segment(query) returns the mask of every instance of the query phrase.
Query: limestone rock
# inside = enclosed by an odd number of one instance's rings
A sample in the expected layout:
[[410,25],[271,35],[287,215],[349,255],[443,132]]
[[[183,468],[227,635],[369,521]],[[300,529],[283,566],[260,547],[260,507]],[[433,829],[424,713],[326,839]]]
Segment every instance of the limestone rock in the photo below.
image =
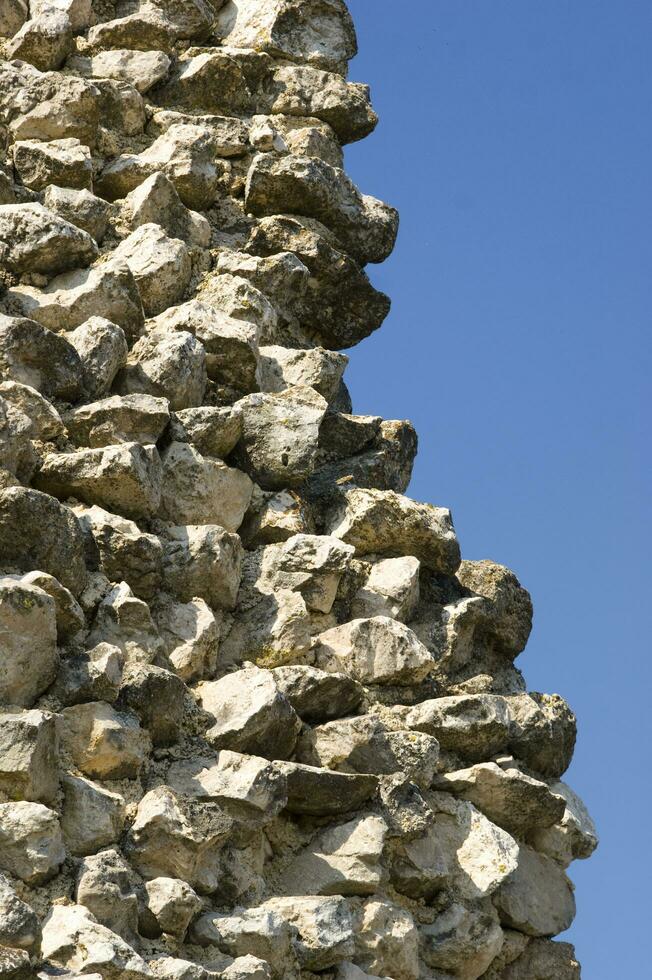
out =
[[278,687],[287,698],[298,715],[305,721],[311,724],[328,721],[354,712],[362,700],[364,689],[358,682],[345,674],[326,672],[310,666],[298,664],[277,667],[272,670]]
[[187,331],[170,332],[154,331],[140,338],[130,352],[126,365],[116,378],[115,389],[122,394],[146,393],[154,396],[168,398],[171,410],[178,410],[201,405],[206,385],[206,356],[202,345]]
[[420,928],[420,947],[421,957],[427,966],[442,971],[454,971],[453,975],[461,980],[475,980],[482,976],[500,950],[503,942],[503,936],[495,912],[490,905],[475,907],[453,902],[430,923]]
[[189,252],[184,242],[176,238],[170,238],[158,224],[148,223],[140,226],[113,251],[111,261],[119,264],[124,262],[130,269],[137,283],[146,317],[155,316],[181,300],[189,284],[192,268]]
[[77,32],[85,30],[91,22],[92,8],[92,0],[30,0],[30,12],[32,17],[39,16],[52,10],[57,10],[68,15],[73,31]]
[[126,16],[100,23],[89,31],[89,42],[95,49],[124,47],[147,51],[160,48],[167,49],[180,40],[202,40],[212,27],[215,15],[213,7],[205,0],[188,0],[183,4],[170,0],[143,0],[136,5],[136,10]]
[[231,914],[209,913],[201,916],[192,926],[191,935],[194,942],[201,946],[213,946],[234,957],[255,956],[266,959],[272,968],[272,976],[278,979],[293,975],[296,958],[293,941],[295,931],[279,912],[264,906],[245,909],[237,908]]
[[345,355],[319,348],[314,348],[307,350],[294,350],[276,345],[260,347],[259,373],[262,391],[278,392],[292,386],[311,386],[329,402],[335,399],[348,359]]
[[58,817],[54,811],[39,803],[31,802],[0,803],[0,870],[7,872],[32,886],[38,886],[55,875],[66,856]]
[[73,512],[48,495],[35,490],[19,487],[11,487],[0,491],[0,561],[25,571],[40,569],[52,575],[75,595],[80,593],[86,582],[87,575],[84,556],[84,544],[83,533]]
[[166,589],[182,602],[188,602],[196,597],[204,599],[211,607],[219,609],[231,609],[235,606],[240,580],[242,557],[242,547],[237,535],[227,532],[221,526],[201,525],[180,526],[168,528],[167,539],[164,543],[163,576]]
[[375,127],[378,118],[371,107],[368,86],[348,82],[338,74],[307,66],[283,65],[275,68],[271,81],[269,111],[301,116],[314,116],[330,124],[343,144],[365,138]]
[[293,750],[300,724],[299,720],[289,702],[279,690],[270,671],[250,667],[229,674],[217,681],[204,681],[198,687],[197,693],[203,708],[216,719],[206,734],[209,741],[218,749],[225,748],[237,751],[254,753],[269,758],[287,758]]
[[576,859],[585,859],[591,856],[598,844],[598,837],[595,825],[585,805],[567,784],[557,779],[549,782],[550,792],[563,800],[564,808],[561,818],[552,826],[535,828],[528,838],[537,851],[553,858],[565,867]]
[[368,774],[341,773],[293,762],[278,762],[277,766],[287,780],[287,808],[292,813],[317,816],[338,815],[358,809],[374,795],[378,787],[378,781],[375,776]]
[[169,662],[184,682],[199,680],[214,673],[217,664],[220,630],[215,615],[205,601],[200,598],[194,598],[188,602],[177,602],[169,597],[164,597],[154,606],[153,613]]
[[432,656],[409,628],[385,616],[379,616],[369,619],[355,619],[344,625],[336,627],[321,634],[316,639],[315,657],[317,666],[328,671],[347,673],[355,679],[365,684],[393,684],[404,685],[417,684],[427,677],[433,666]]
[[84,388],[90,398],[100,398],[108,394],[116,374],[126,364],[128,349],[125,334],[121,327],[102,317],[91,317],[68,334],[66,338],[79,354],[83,368]]
[[211,228],[206,218],[194,211],[190,210],[182,203],[174,183],[161,171],[154,173],[133,190],[125,199],[122,208],[122,219],[133,229],[152,223],[161,227],[174,239],[180,239],[190,245],[205,247],[210,244]]
[[341,898],[331,897],[294,896],[269,898],[262,907],[277,913],[298,932],[292,943],[297,952],[300,965],[306,970],[319,971],[330,968],[354,953],[354,921],[346,901]]
[[418,980],[420,975],[419,960],[419,944],[418,931],[409,912],[384,900],[371,899],[365,902],[355,937],[356,959],[364,968],[379,976],[386,974],[410,980]]
[[94,853],[116,842],[120,836],[124,825],[126,814],[125,800],[120,794],[106,789],[86,778],[66,773],[63,779],[64,800],[61,819],[61,825],[66,848],[72,855],[83,856]]
[[108,591],[98,606],[88,642],[98,644],[113,644],[120,649],[123,659],[130,663],[152,663],[162,651],[162,643],[147,604],[134,596],[127,584],[122,582]]
[[[34,191],[44,191],[49,185],[56,185],[61,188],[90,191],[92,187],[92,159],[89,147],[84,145],[77,139],[70,138],[62,140],[55,140],[44,143],[35,140],[17,141],[13,148],[14,169],[22,184]],[[74,268],[76,264],[88,264],[89,259],[75,263],[72,253],[67,268]],[[90,259],[94,258],[95,254],[91,252]]]
[[53,715],[35,709],[20,712],[0,711],[0,790],[10,799],[49,803],[56,803],[59,781],[55,719]]
[[65,14],[52,10],[27,21],[14,36],[8,46],[6,53],[8,58],[28,62],[41,71],[48,71],[59,68],[71,50],[73,41],[72,28],[69,18]]
[[114,396],[80,406],[65,414],[65,424],[71,439],[77,446],[99,448],[120,443],[138,442],[146,445],[156,443],[166,427],[170,418],[167,400],[140,393],[139,395]]
[[151,664],[134,663],[126,665],[120,693],[120,703],[137,715],[141,723],[149,732],[154,746],[169,745],[177,740],[184,713],[185,685],[174,673]]
[[0,369],[4,380],[8,379],[34,388],[47,398],[55,398],[71,402],[78,401],[82,393],[82,373],[80,359],[75,349],[66,340],[35,321],[20,317],[6,317],[0,313]]
[[408,556],[401,558],[393,558],[381,559],[373,564],[365,583],[356,594],[353,601],[351,611],[355,619],[375,616],[388,616],[403,622],[409,621],[418,604],[419,596],[419,576],[420,562],[414,557]]
[[86,189],[76,189],[69,186],[59,186],[51,184],[45,188],[43,198],[44,206],[62,218],[86,232],[100,244],[103,240],[108,229],[109,221],[109,208],[106,202],[96,196]]
[[171,428],[171,434],[176,441],[189,441],[201,455],[223,458],[231,452],[239,440],[242,429],[241,417],[238,412],[229,407],[204,406],[182,410],[176,413]]
[[7,380],[0,382],[0,399],[12,406],[30,421],[30,437],[48,441],[53,441],[64,435],[65,429],[60,414],[49,401],[34,388],[16,381]]
[[107,78],[131,83],[142,95],[166,77],[170,66],[170,60],[164,52],[154,50],[146,51],[122,49],[100,51],[88,58],[70,58],[67,65],[84,76],[96,78]]
[[172,442],[163,454],[162,513],[167,519],[176,524],[218,524],[230,531],[235,531],[239,528],[251,498],[252,483],[248,476],[237,469],[229,467],[220,460],[204,457],[187,443]]
[[55,613],[58,643],[63,644],[85,627],[85,620],[83,611],[79,604],[69,590],[64,587],[57,579],[45,572],[33,571],[23,576],[21,581],[25,584],[37,587],[51,596],[55,603]]
[[253,548],[266,544],[283,541],[298,533],[309,533],[314,530],[314,523],[304,500],[295,491],[285,490],[277,492],[265,492],[255,487],[250,507],[239,533],[246,546]]
[[498,696],[484,694],[453,696],[424,701],[408,712],[406,722],[409,728],[431,734],[438,739],[442,747],[472,761],[481,761],[489,758],[506,747],[509,735],[509,716],[505,699]]
[[187,797],[212,801],[220,804],[233,818],[254,826],[272,820],[288,802],[288,785],[286,767],[279,763],[274,764],[263,758],[222,749],[215,757],[200,757],[171,765],[167,781],[174,791]]
[[6,268],[16,273],[39,273],[52,276],[76,267],[90,264],[97,255],[97,247],[89,235],[39,204],[0,205],[0,249]]
[[117,699],[122,676],[123,655],[120,647],[104,642],[100,642],[85,653],[69,655],[61,664],[52,693],[63,705],[69,706],[90,701],[102,700],[112,703]]
[[0,703],[29,707],[48,688],[55,678],[59,662],[57,647],[56,606],[52,597],[38,587],[20,582],[12,577],[0,578]]
[[191,921],[202,908],[200,899],[188,884],[178,879],[159,877],[147,882],[145,886],[147,898],[147,910],[154,921],[150,926],[151,919],[147,918],[147,928],[157,934],[166,933],[182,940]]
[[563,871],[555,861],[526,846],[521,846],[517,870],[501,886],[495,895],[494,902],[504,924],[532,936],[551,936],[569,929],[575,915],[575,903],[572,885]]
[[38,918],[31,908],[20,899],[6,878],[0,874],[0,947],[31,950],[40,939],[40,926]]
[[144,961],[123,939],[111,930],[97,922],[94,916],[83,905],[54,905],[43,924],[42,955],[56,965],[67,970],[93,975],[95,970],[105,980],[148,980],[153,976]]
[[17,0],[17,2],[3,10],[0,16],[0,36],[5,37],[13,37],[23,25],[28,18],[29,14],[29,5],[28,0]]
[[120,852],[114,849],[108,849],[83,858],[80,865],[77,883],[76,897],[79,904],[85,906],[98,922],[123,938],[127,942],[135,944],[138,925],[138,902],[135,891],[136,876]]
[[137,778],[145,762],[150,746],[150,741],[146,732],[142,730],[133,716],[118,712],[108,704],[101,702],[91,702],[66,708],[62,713],[60,735],[63,747],[78,768],[87,776],[103,779]]
[[532,693],[508,698],[508,707],[510,718],[510,747],[512,752],[530,768],[547,777],[561,777],[571,761],[576,739],[576,718],[567,703],[558,695],[543,695]]
[[87,554],[93,557],[92,564],[98,565],[111,582],[126,582],[138,597],[148,599],[156,595],[161,585],[162,575],[163,545],[156,536],[141,531],[135,522],[112,513],[96,505],[91,506],[75,505],[74,512],[86,537]]
[[[575,957],[574,949],[570,944],[554,942],[544,939],[533,939],[522,953],[514,960],[497,976],[495,980],[579,980],[580,976],[580,967]],[[494,980],[493,973],[491,969],[486,975],[489,980]]]

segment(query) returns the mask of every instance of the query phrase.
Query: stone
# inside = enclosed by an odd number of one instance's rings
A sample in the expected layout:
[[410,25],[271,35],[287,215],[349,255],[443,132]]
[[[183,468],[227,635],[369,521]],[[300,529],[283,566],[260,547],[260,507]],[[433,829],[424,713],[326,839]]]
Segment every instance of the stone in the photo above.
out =
[[25,272],[51,276],[76,268],[81,265],[89,265],[97,255],[97,247],[90,235],[61,218],[40,204],[2,204],[0,208],[0,257],[8,270],[19,275]]
[[0,369],[4,380],[12,380],[35,389],[47,398],[73,402],[79,400],[82,394],[82,372],[80,359],[74,347],[64,339],[35,321],[20,317],[6,317],[0,313]]
[[257,594],[250,602],[245,601],[243,606],[238,597],[239,614],[221,643],[220,658],[224,666],[236,666],[248,661],[269,669],[304,657],[308,652],[311,640],[309,615],[303,597],[298,593],[281,589],[270,595]]
[[180,239],[191,246],[206,247],[211,243],[211,228],[209,222],[200,214],[187,208],[181,200],[174,184],[165,173],[159,171],[154,173],[127,195],[122,206],[121,217],[130,228],[135,229],[145,224],[154,223],[161,227],[174,239]]
[[320,425],[327,407],[325,399],[311,388],[289,388],[279,394],[257,393],[246,396],[237,403],[242,416],[242,437],[237,449],[237,457],[240,465],[263,489],[280,489],[301,483],[315,468]]
[[[7,296],[17,307],[22,314],[52,330],[61,331],[71,331],[93,316],[100,316],[120,326],[129,339],[140,334],[143,323],[142,304],[137,284],[128,265],[113,262],[100,264],[88,269],[77,270],[57,276],[44,289],[28,286],[17,287],[8,291]],[[55,343],[47,333],[48,344],[51,351]],[[64,393],[58,397],[66,398]]]
[[84,76],[95,78],[109,78],[131,84],[143,95],[166,77],[170,67],[170,60],[164,52],[155,50],[147,51],[132,50],[123,48],[101,51],[87,58],[77,57],[68,60],[68,66]]
[[272,670],[278,687],[303,721],[313,724],[329,721],[355,712],[363,697],[364,689],[359,683],[344,673],[332,673],[323,671],[308,665],[297,664],[277,667]]
[[290,895],[312,894],[323,895],[371,895],[381,887],[383,872],[381,863],[387,827],[380,817],[372,815],[361,815],[346,823],[328,829],[318,836],[292,860],[281,876],[279,886],[284,893]]
[[168,955],[163,954],[148,961],[148,965],[154,976],[163,980],[209,980],[210,975],[207,970],[191,961]]
[[129,832],[128,855],[133,866],[148,880],[160,877],[176,878],[184,881],[201,894],[209,894],[218,888],[221,876],[220,853],[232,830],[232,822],[219,805],[211,802],[186,800],[165,785],[146,793],[138,805],[135,819]]
[[312,387],[330,403],[336,396],[348,359],[345,355],[319,347],[306,350],[294,350],[276,345],[260,347],[259,375],[261,391],[279,392],[293,386],[303,386]]
[[488,616],[487,628],[495,639],[501,652],[505,655],[513,658],[525,648],[532,627],[532,603],[528,592],[522,587],[513,573],[503,566],[489,561],[463,561],[457,573],[458,579],[465,588],[489,600],[491,612]]
[[2,11],[0,15],[0,36],[5,37],[13,37],[23,25],[29,16],[29,3],[25,0],[16,0],[16,3]]
[[13,473],[20,481],[28,482],[31,478],[37,465],[37,458],[30,437],[33,433],[33,427],[28,416],[13,404],[0,396],[0,452],[3,463],[6,470]]
[[0,491],[0,561],[26,572],[38,569],[49,573],[77,597],[86,583],[87,573],[85,564],[83,532],[73,512],[48,495],[35,490],[21,487],[10,487]]
[[470,768],[442,774],[435,782],[435,788],[453,792],[457,798],[470,801],[491,820],[512,834],[523,838],[530,830],[549,827],[562,818],[564,811],[563,800],[551,792],[546,783],[539,781],[513,768],[504,769],[492,762],[478,764]]
[[275,911],[298,932],[293,942],[301,967],[306,970],[319,971],[331,968],[354,953],[353,917],[346,901],[338,897],[293,896],[289,897],[275,897],[267,900],[261,908]]
[[110,582],[126,582],[137,596],[146,600],[156,595],[160,589],[162,578],[163,547],[160,540],[154,535],[141,531],[135,522],[112,513],[98,506],[75,505],[74,512],[86,537],[89,564],[99,566]]
[[135,597],[127,584],[122,581],[106,593],[98,605],[92,630],[88,639],[88,643],[103,644],[112,644],[119,648],[122,660],[131,663],[153,663],[162,652],[162,642],[154,624],[148,604]]
[[78,32],[83,31],[88,28],[91,21],[92,11],[92,0],[30,0],[30,11],[32,17],[39,16],[52,10],[59,10],[68,16],[73,31]]
[[554,860],[523,845],[520,850],[517,870],[499,887],[494,898],[502,923],[527,935],[536,936],[553,936],[569,928],[575,916],[575,903],[572,885],[562,869]]
[[8,380],[0,382],[0,398],[12,406],[30,421],[30,437],[47,441],[53,441],[63,436],[66,431],[59,413],[50,402],[33,387],[14,381]]
[[208,376],[214,381],[231,387],[241,392],[254,391],[257,386],[256,376],[258,363],[258,341],[259,331],[256,326],[242,319],[235,318],[219,308],[201,300],[195,299],[167,310],[152,320],[152,329],[167,333],[173,331],[188,331],[200,342],[206,353],[206,368]]
[[202,455],[223,458],[231,452],[239,440],[243,428],[239,413],[230,407],[201,406],[182,410],[176,413],[172,423],[171,434],[175,441],[188,442]]
[[287,758],[292,752],[301,723],[289,702],[279,690],[271,672],[254,667],[249,667],[226,675],[217,681],[205,681],[198,685],[197,694],[202,706],[214,719],[214,724],[206,731],[206,737],[215,748],[254,753],[269,758]]
[[537,827],[529,834],[529,841],[536,850],[554,859],[565,868],[574,860],[589,858],[598,845],[598,834],[594,823],[585,805],[569,786],[560,780],[551,780],[548,785],[551,793],[563,801],[564,808],[561,818],[553,826]]
[[258,154],[255,158],[248,174],[245,192],[245,203],[248,210],[259,216],[288,212],[318,220],[332,230],[347,252],[363,264],[383,261],[393,249],[398,228],[398,216],[395,210],[372,197],[361,194],[342,170],[314,158],[291,155],[278,157],[267,154]]
[[359,808],[376,794],[378,786],[378,780],[374,775],[337,772],[293,762],[278,762],[277,766],[287,780],[287,808],[291,813],[312,815],[317,817],[336,816]]
[[123,395],[144,393],[168,399],[170,409],[175,411],[200,405],[203,399],[206,386],[206,356],[203,346],[187,331],[172,332],[152,331],[139,339],[130,351],[126,365],[119,373],[115,383],[115,390]]
[[59,11],[51,10],[25,22],[9,43],[5,53],[8,59],[28,62],[41,71],[47,72],[60,67],[72,49],[73,41],[72,27],[69,18]]
[[106,202],[92,194],[88,189],[76,189],[69,186],[59,186],[51,184],[44,189],[43,202],[45,207],[67,221],[86,232],[99,243],[103,241],[109,226],[109,207]]
[[495,911],[489,906],[471,907],[454,900],[448,907],[437,915],[433,922],[420,927],[420,954],[426,966],[441,971],[455,971],[454,975],[462,980],[475,980],[482,976],[502,947],[503,937]]
[[34,974],[30,962],[30,958],[28,952],[24,950],[12,949],[4,946],[0,946],[0,977],[4,980],[32,980]]
[[169,237],[164,229],[157,224],[149,223],[140,226],[118,245],[112,254],[111,261],[120,264],[124,262],[132,272],[139,290],[145,316],[152,317],[181,301],[189,284],[192,270],[191,258],[185,243],[179,239]]
[[90,44],[97,49],[126,47],[144,51],[171,48],[175,42],[185,40],[202,41],[211,29],[215,15],[213,8],[206,0],[189,0],[181,4],[173,0],[144,0],[137,4],[137,9],[123,17],[103,22],[91,28],[88,37]]
[[40,588],[18,581],[12,577],[0,577],[0,703],[28,707],[48,688],[55,679],[59,662],[57,647],[56,606],[54,600]]
[[[567,943],[552,942],[545,939],[532,939],[520,956],[509,964],[496,980],[580,980],[580,966],[576,959],[573,946]],[[486,975],[489,980],[494,980],[494,975],[490,970]]]
[[100,398],[107,395],[120,368],[126,364],[128,349],[126,337],[121,327],[102,317],[91,317],[68,334],[66,338],[78,353],[82,364],[85,391],[91,399]]
[[0,874],[0,947],[9,947],[15,949],[31,950],[40,941],[40,924],[38,918],[32,909],[20,899],[10,884],[8,879]]
[[163,577],[165,588],[181,602],[188,602],[195,598],[203,598],[213,609],[231,609],[235,606],[240,580],[243,550],[238,537],[219,526],[203,525],[169,527],[164,545],[163,566]]
[[111,791],[84,777],[65,773],[62,781],[64,793],[64,799],[61,818],[61,826],[67,851],[76,856],[85,856],[94,853],[117,842],[122,832],[126,817],[126,807],[124,798],[118,793]]
[[244,544],[251,548],[286,540],[298,533],[309,533],[314,530],[314,523],[304,500],[295,491],[283,490],[276,493],[262,491],[255,486],[250,506],[239,532]]
[[[34,140],[18,141],[14,144],[13,151],[14,170],[21,183],[33,191],[43,191],[50,185],[88,191],[92,190],[92,159],[89,147],[82,144],[79,139],[71,138],[44,142]],[[88,260],[75,262],[70,254],[68,268],[88,264]],[[91,252],[91,260],[96,255]]]
[[419,956],[419,934],[412,917],[409,912],[387,901],[371,899],[365,902],[355,936],[356,959],[364,968],[379,976],[386,974],[410,980],[416,980],[420,977]]
[[0,871],[7,872],[31,886],[41,885],[54,876],[65,859],[65,850],[58,817],[54,811],[40,803],[20,801],[0,804]]
[[275,113],[286,113],[290,115],[316,117],[330,124],[343,144],[361,139],[373,131],[377,123],[377,117],[371,106],[368,86],[354,83],[349,83],[339,74],[303,65],[282,65],[274,69],[270,87],[269,111]]
[[[146,882],[145,889],[147,898],[146,907],[150,915],[146,920],[146,930],[157,935],[164,933],[179,939],[183,939],[191,921],[202,910],[202,903],[194,891],[187,883],[178,879],[158,877]],[[140,930],[144,929],[141,921]]]
[[273,978],[293,976],[296,956],[293,942],[295,931],[280,913],[271,908],[260,906],[251,908],[237,908],[231,913],[205,913],[193,925],[191,931],[192,942],[200,946],[212,946],[233,957],[255,956],[265,960],[271,965]]
[[409,628],[385,616],[378,616],[368,619],[356,619],[318,635],[315,640],[315,662],[321,669],[348,674],[360,682],[366,684],[382,684],[413,685],[425,680],[433,666],[433,657]]
[[401,555],[411,555],[419,559],[425,567],[444,574],[454,574],[459,564],[459,547],[453,528],[450,512],[446,509],[416,502],[395,492],[355,488],[343,492],[329,513],[327,527],[329,533],[353,545],[358,555],[394,553]]
[[61,664],[52,693],[63,705],[69,706],[86,702],[102,700],[111,703],[117,699],[122,678],[123,654],[119,647],[105,642],[100,642],[85,653],[68,656]]
[[82,905],[54,905],[43,922],[42,956],[61,968],[74,972],[83,971],[84,975],[99,975],[105,980],[150,980],[152,975],[144,961],[120,936],[98,922],[92,914]]
[[57,579],[45,572],[32,571],[23,576],[21,581],[25,584],[39,588],[51,596],[55,603],[55,613],[58,643],[63,645],[78,633],[86,627],[83,610],[70,591],[63,586]]
[[451,696],[427,700],[408,711],[405,724],[412,730],[424,732],[436,737],[444,749],[454,752],[471,761],[483,761],[504,750],[509,739],[509,717],[506,700],[501,697],[487,694]]
[[125,666],[120,694],[120,703],[139,717],[141,723],[149,732],[154,746],[164,746],[172,744],[178,739],[184,714],[186,689],[184,683],[176,674],[152,664],[132,663]]
[[416,610],[419,599],[419,576],[420,562],[412,556],[382,559],[373,563],[364,584],[356,594],[350,611],[355,618],[365,618],[375,616],[388,616],[403,622],[408,622]]
[[230,1],[220,11],[216,24],[216,33],[231,46],[265,51],[275,56],[292,61],[304,62],[333,71],[346,71],[346,63],[357,51],[355,32],[351,18],[344,3],[337,0],[308,0],[307,4],[289,0],[280,0],[260,6],[248,0]]
[[61,715],[60,739],[64,750],[84,775],[101,779],[137,778],[144,765],[151,746],[149,737],[132,715],[118,712],[109,704],[101,702],[91,702],[65,708]]
[[271,593],[284,589],[300,592],[308,609],[323,613],[329,613],[335,600],[341,577],[348,569],[353,549],[334,538],[322,535],[296,534],[280,544],[267,547],[262,554],[261,569],[255,588],[264,593]]
[[35,480],[37,488],[63,499],[73,496],[90,505],[98,504],[132,519],[152,517],[159,509],[161,498],[161,465],[158,453],[153,446],[143,446],[135,442],[127,442],[96,449],[82,449],[69,453],[53,454],[46,458]]
[[202,598],[194,598],[188,602],[177,602],[169,597],[161,597],[154,607],[153,612],[157,627],[163,643],[166,655],[173,669],[184,682],[199,680],[214,673],[217,665],[220,629],[214,613]]
[[167,400],[147,395],[138,395],[113,396],[83,405],[66,413],[64,417],[70,439],[78,446],[96,448],[100,448],[120,443],[138,442],[146,445],[156,444],[169,422],[170,417]]
[[172,442],[163,454],[162,515],[175,524],[219,524],[228,531],[236,531],[241,524],[251,498],[252,482],[247,475],[236,469],[228,466],[220,460],[204,457],[188,443]]
[[516,757],[529,767],[545,777],[559,778],[567,769],[572,758],[576,737],[576,718],[569,706],[559,695],[544,695],[533,693],[513,696],[507,699],[510,721],[509,747]]
[[285,768],[278,763],[272,763],[263,758],[222,749],[215,757],[204,756],[181,762],[173,763],[168,772],[168,783],[174,791],[184,796],[217,803],[236,820],[254,826],[271,820],[288,804],[288,792]]
[[221,311],[231,319],[253,325],[255,329],[256,342],[260,341],[269,342],[271,338],[277,337],[279,329],[279,312],[273,302],[263,292],[242,276],[223,272],[216,272],[205,277],[198,293],[199,301]]
[[77,882],[76,894],[77,902],[88,910],[100,924],[111,930],[131,945],[135,944],[138,927],[138,902],[134,886],[137,884],[136,876],[120,852],[115,849],[107,849],[99,853],[84,857],[80,864]]
[[0,790],[9,800],[24,800],[32,802],[56,803],[59,786],[59,779],[57,755],[57,741],[54,716],[47,712],[34,709],[19,712],[9,711],[0,711]]

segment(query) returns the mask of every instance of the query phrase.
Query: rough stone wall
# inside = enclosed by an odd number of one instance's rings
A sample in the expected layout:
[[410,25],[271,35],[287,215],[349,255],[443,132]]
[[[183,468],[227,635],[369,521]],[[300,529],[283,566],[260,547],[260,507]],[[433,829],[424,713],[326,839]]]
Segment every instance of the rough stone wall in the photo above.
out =
[[528,694],[514,661],[526,644],[532,620],[529,595],[509,570],[489,561],[462,561],[449,511],[404,497],[417,445],[411,423],[351,414],[342,353],[381,325],[390,301],[372,286],[363,268],[388,256],[398,227],[395,210],[358,190],[342,171],[342,145],[366,136],[376,122],[366,86],[346,81],[356,36],[343,0],[0,0],[0,520],[0,979],[83,976],[106,980],[282,980],[390,978],[394,980],[569,980],[580,976],[571,946],[549,939],[571,925],[575,905],[566,866],[595,849],[595,830],[581,802],[561,780],[574,751],[575,717],[559,695]]

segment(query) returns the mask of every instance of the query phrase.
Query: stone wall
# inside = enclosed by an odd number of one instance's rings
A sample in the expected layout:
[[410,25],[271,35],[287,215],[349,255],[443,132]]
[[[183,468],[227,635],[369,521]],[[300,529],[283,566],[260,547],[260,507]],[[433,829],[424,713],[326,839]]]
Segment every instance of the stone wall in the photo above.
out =
[[571,945],[551,941],[574,919],[574,898],[566,867],[596,847],[595,829],[581,802],[561,779],[574,751],[575,718],[561,696],[529,694],[514,661],[527,643],[532,618],[529,595],[509,570],[490,561],[461,561],[450,512],[405,496],[417,445],[411,423],[353,414],[344,378],[348,349],[380,326],[390,306],[363,269],[390,254],[398,227],[395,210],[358,190],[342,170],[342,145],[366,136],[377,122],[366,85],[347,81],[347,62],[357,50],[354,29],[343,0],[1,0],[0,22],[0,574],[0,980],[80,976],[106,980],[311,980],[418,980],[573,980],[580,976]]

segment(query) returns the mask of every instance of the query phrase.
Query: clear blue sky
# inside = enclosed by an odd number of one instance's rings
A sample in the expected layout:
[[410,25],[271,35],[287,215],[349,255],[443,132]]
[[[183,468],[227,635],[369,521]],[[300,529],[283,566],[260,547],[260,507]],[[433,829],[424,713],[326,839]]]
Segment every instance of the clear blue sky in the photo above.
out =
[[520,663],[531,689],[563,693],[579,715],[580,737],[568,780],[584,796],[600,828],[602,845],[591,860],[571,866],[580,911],[567,937],[576,944],[587,980],[641,980],[650,976],[651,704],[650,408],[652,280],[652,4],[644,0],[349,0],[361,47],[350,77],[370,84],[381,123],[371,138],[346,149],[346,168],[361,188],[398,206],[403,220],[395,254],[382,266],[368,268],[375,283],[393,297],[393,310],[383,328],[352,352],[347,377],[356,411],[414,420],[421,448],[409,494],[451,508],[466,558],[491,558],[512,567],[534,598],[536,627]]

